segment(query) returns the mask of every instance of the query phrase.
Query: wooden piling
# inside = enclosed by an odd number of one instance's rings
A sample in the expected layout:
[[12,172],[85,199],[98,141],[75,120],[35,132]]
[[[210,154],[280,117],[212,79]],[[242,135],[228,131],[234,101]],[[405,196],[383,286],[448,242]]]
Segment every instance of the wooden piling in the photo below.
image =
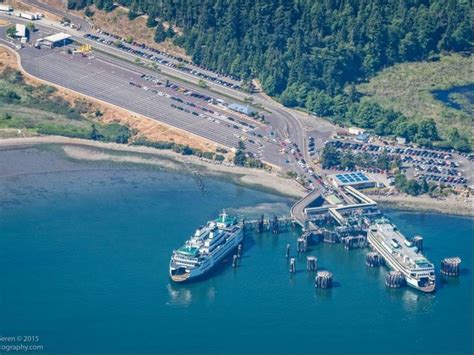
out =
[[295,258],[291,258],[290,261],[290,273],[295,273],[296,271],[296,269]]
[[315,279],[315,287],[318,288],[326,289],[327,288],[331,288],[333,285],[333,276],[331,272],[327,271],[319,271],[316,276]]
[[317,271],[317,258],[314,256],[307,256],[307,271]]
[[442,260],[441,265],[441,272],[443,275],[450,276],[459,276],[460,268],[461,258],[457,257],[449,257],[451,258],[446,258]]
[[398,271],[391,271],[387,273],[385,281],[386,286],[390,288],[399,288],[406,285],[406,280],[402,273]]
[[370,252],[366,254],[365,261],[366,265],[370,267],[376,267],[381,265],[382,261],[382,259],[380,255],[376,252]]

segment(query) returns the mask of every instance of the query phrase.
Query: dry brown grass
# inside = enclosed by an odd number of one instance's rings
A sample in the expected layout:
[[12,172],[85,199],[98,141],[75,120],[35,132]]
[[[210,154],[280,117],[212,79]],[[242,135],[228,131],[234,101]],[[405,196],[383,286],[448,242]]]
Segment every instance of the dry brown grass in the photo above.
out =
[[[89,8],[94,12],[94,16],[90,19],[94,26],[108,32],[118,34],[124,37],[131,36],[138,42],[143,43],[158,50],[165,51],[171,54],[180,56],[189,60],[191,59],[182,48],[176,46],[169,40],[159,44],[154,41],[154,30],[146,27],[147,15],[140,16],[133,20],[128,20],[128,9],[123,7],[118,7],[109,13],[99,10],[94,5]],[[40,0],[44,3],[59,8],[64,8],[63,0]],[[84,18],[85,16],[83,11],[68,10],[71,13],[78,17]],[[177,34],[183,34],[180,28],[172,27]],[[165,22],[164,26],[166,30],[170,24]],[[20,1],[18,0],[10,0],[13,1]]]
[[[158,44],[153,40],[155,30],[146,26],[147,16],[140,16],[132,20],[128,20],[128,9],[122,7],[118,7],[110,13],[98,10],[94,6],[90,9],[95,12],[91,20],[96,27],[111,33],[119,34],[124,37],[131,36],[136,42],[144,43],[148,46],[176,55],[190,59],[182,48],[175,46],[172,42],[168,40],[163,43]],[[78,12],[78,16],[82,16],[82,12]],[[168,24],[163,24],[167,29]],[[174,30],[179,34],[179,29]],[[120,32],[116,31],[120,28]]]
[[[59,21],[60,17],[56,15],[46,12],[32,5],[26,3],[21,0],[7,0],[6,3],[7,4],[11,5],[15,10],[20,10],[30,12],[39,12],[44,14],[46,19],[47,18],[51,20]],[[56,1],[54,0],[47,0],[50,1]]]
[[[120,108],[71,91],[54,85],[57,89],[56,95],[61,96],[74,106],[79,106],[87,110],[86,115],[91,119],[98,120],[95,116],[96,109],[100,110],[103,114],[100,118],[100,122],[105,123],[118,123],[127,126],[135,132],[132,140],[143,138],[152,141],[172,141],[178,144],[182,144],[205,151],[215,151],[217,146],[212,142],[184,131]],[[8,66],[19,69],[15,55],[4,47],[0,47],[0,72]],[[28,84],[35,86],[46,83],[28,74],[24,72],[25,79]]]

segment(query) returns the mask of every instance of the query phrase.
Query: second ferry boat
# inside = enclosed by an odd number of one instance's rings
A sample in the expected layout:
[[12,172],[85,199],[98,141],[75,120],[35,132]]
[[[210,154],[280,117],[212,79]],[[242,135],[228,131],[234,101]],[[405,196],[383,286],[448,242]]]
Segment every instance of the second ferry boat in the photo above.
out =
[[417,248],[398,231],[396,227],[387,220],[378,220],[375,224],[370,226],[367,237],[370,244],[383,258],[389,267],[402,273],[408,285],[414,288],[428,293],[434,291],[436,286],[435,272],[434,265],[423,256]]
[[221,260],[240,244],[243,239],[243,225],[237,221],[237,218],[226,214],[225,210],[219,216],[217,220],[210,221],[203,227],[198,228],[193,236],[180,248],[174,251],[170,260],[169,273],[172,280],[176,282],[181,282],[193,279],[203,275],[209,271]]

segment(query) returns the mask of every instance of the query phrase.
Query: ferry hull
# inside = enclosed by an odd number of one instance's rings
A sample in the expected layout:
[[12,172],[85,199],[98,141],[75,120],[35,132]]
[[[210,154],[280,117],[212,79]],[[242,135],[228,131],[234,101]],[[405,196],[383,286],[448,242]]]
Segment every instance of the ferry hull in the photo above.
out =
[[[187,282],[196,281],[203,278],[209,274],[219,263],[222,260],[238,247],[238,244],[242,242],[243,238],[243,231],[241,230],[239,234],[233,237],[231,241],[227,242],[229,243],[228,250],[220,255],[218,258],[210,258],[206,264],[198,268],[194,268],[186,269],[179,267],[173,267],[171,260],[170,265],[169,273],[172,281],[178,283],[183,283]],[[179,272],[180,268],[185,269]]]
[[417,279],[410,276],[410,272],[405,269],[401,267],[393,260],[393,256],[381,245],[372,237],[369,232],[368,236],[368,240],[371,247],[382,256],[386,264],[390,269],[398,271],[402,273],[405,278],[406,282],[408,286],[423,292],[426,293],[433,293],[436,289],[436,285],[435,278],[430,278],[426,284],[420,286],[420,280]]

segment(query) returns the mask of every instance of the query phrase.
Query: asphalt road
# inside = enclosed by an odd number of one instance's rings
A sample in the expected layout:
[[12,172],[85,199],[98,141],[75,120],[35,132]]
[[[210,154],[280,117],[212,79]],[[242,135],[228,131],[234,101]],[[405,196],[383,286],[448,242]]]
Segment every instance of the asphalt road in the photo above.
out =
[[[211,81],[206,81],[209,88],[214,94],[218,93],[242,101],[249,97],[252,97],[253,103],[264,107],[270,114],[266,116],[272,127],[283,139],[288,138],[297,143],[301,150],[305,152],[304,157],[308,161],[305,144],[307,134],[301,121],[300,115],[293,110],[287,108],[263,95],[259,94],[250,95],[241,91],[217,84]],[[62,31],[71,34],[74,40],[90,44],[95,48],[99,49],[116,57],[134,62],[138,57],[143,62],[148,63],[152,63],[151,61],[120,50],[114,47],[83,38],[86,32],[63,27],[49,20],[43,19],[43,20],[35,22],[36,26],[47,31],[56,32]],[[192,74],[164,65],[157,64],[162,74],[168,75],[172,78],[178,78],[186,81],[191,84],[197,85],[201,78]],[[22,19],[14,18],[15,22],[20,22],[27,23],[28,21]],[[9,17],[5,15],[0,14],[0,17]]]
[[[108,45],[85,39],[85,32],[63,27],[52,21],[44,19],[35,22],[36,27],[45,35],[53,33],[64,32],[71,34],[73,39],[79,42],[91,44],[96,50],[93,59],[67,55],[64,50],[38,50],[28,46],[19,51],[24,68],[30,73],[43,79],[127,109],[203,137],[228,147],[235,147],[240,139],[246,139],[247,150],[268,163],[287,169],[291,169],[313,181],[302,167],[295,163],[296,158],[290,154],[280,154],[281,142],[288,139],[297,144],[306,162],[311,162],[306,145],[308,133],[318,134],[321,125],[321,137],[325,137],[335,128],[327,122],[310,118],[299,112],[287,108],[263,94],[250,95],[241,91],[217,84],[211,81],[206,81],[207,87],[198,91],[205,91],[210,97],[223,98],[228,102],[241,101],[251,96],[254,106],[264,110],[266,119],[270,124],[266,127],[256,127],[253,137],[250,132],[243,132],[239,126],[239,132],[225,121],[217,122],[174,109],[169,100],[141,88],[131,87],[129,81],[140,81],[140,73],[152,72],[133,63],[138,57],[143,63],[152,63],[148,60]],[[163,65],[159,65],[159,77],[166,77],[187,89],[195,91],[201,78],[189,73]],[[12,23],[25,23],[29,21],[0,13],[0,17],[9,17]],[[263,136],[256,140],[257,133]]]

